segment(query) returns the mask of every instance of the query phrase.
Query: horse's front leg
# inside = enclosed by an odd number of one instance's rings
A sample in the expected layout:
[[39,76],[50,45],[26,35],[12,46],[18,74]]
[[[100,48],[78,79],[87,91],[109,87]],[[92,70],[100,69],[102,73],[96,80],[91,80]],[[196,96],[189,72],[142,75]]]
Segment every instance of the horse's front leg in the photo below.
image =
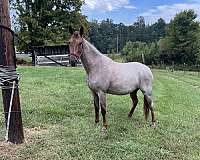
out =
[[108,125],[106,115],[106,94],[104,92],[100,92],[98,93],[100,106],[101,108],[101,112],[103,119],[103,126],[102,130],[103,134],[106,134],[107,132]]
[[95,123],[98,123],[99,121],[99,98],[98,94],[92,91],[94,100],[95,116]]

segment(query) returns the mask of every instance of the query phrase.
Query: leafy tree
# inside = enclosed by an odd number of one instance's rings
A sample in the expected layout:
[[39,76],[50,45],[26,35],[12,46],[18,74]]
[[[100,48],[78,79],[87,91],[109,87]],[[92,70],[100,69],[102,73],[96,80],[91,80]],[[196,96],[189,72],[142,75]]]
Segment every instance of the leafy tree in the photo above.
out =
[[[69,24],[76,28],[80,27],[81,24],[87,29],[88,27],[86,17],[80,13],[83,2],[82,0],[56,0],[58,1],[52,0],[34,0],[36,1],[28,0],[16,0],[11,3],[15,9],[17,13],[18,17],[17,21],[19,26],[19,30],[18,34],[30,44],[34,46],[42,45],[46,45],[57,44],[65,43],[68,35],[68,30]],[[20,50],[24,50],[26,48],[23,44],[19,42],[18,47]]]
[[140,16],[141,17],[138,17],[136,22],[133,23],[133,25],[128,26],[128,32],[129,30],[128,39],[131,41],[135,41],[133,42],[138,41],[146,42],[145,41],[145,22],[144,17]]
[[185,62],[186,63],[194,64],[196,61],[196,55],[198,51],[196,46],[197,40],[197,34],[199,27],[199,23],[195,20],[197,16],[194,12],[193,10],[186,10],[176,15],[174,19],[170,21],[169,25],[167,26],[165,38],[160,41],[160,49],[162,54],[169,55],[167,56],[168,58],[170,53],[171,54],[170,56],[171,60],[175,61],[182,64]]
[[197,62],[200,66],[200,27],[197,35],[198,38],[197,39],[196,48],[197,46],[197,51],[196,55],[197,59]]
[[143,62],[142,55],[143,53],[145,60],[145,64],[151,64],[153,62],[155,63],[156,56],[158,55],[158,49],[157,44],[153,42],[148,44],[143,42],[134,42],[128,41],[130,42],[127,42],[123,49],[123,56],[124,56],[126,61],[136,61]]
[[123,28],[126,26],[121,23],[122,24],[114,24],[112,19],[108,19],[104,20],[100,23],[96,22],[98,21],[93,21],[89,23],[90,28],[89,33],[90,40],[101,52],[106,54],[109,53],[116,53],[117,43],[117,39],[118,37],[119,45],[119,50],[121,50],[123,46],[124,42],[123,44],[122,39],[123,41],[125,36],[122,34],[127,30]]
[[151,33],[151,42],[152,40],[157,41],[162,37],[164,37],[166,33],[165,34],[166,22],[163,20],[165,19],[159,18],[161,19],[157,19],[159,20],[152,25],[148,27]]

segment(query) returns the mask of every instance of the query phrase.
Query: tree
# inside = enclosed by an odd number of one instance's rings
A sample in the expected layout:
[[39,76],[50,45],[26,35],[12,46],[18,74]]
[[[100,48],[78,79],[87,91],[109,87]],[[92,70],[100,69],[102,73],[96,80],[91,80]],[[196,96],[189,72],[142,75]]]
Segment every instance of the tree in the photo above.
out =
[[141,55],[144,55],[145,64],[151,64],[153,61],[155,64],[156,55],[157,57],[158,49],[157,44],[153,42],[148,44],[143,42],[134,42],[128,41],[130,42],[127,42],[122,51],[124,57],[126,61],[136,61],[143,62],[143,56]]
[[157,19],[159,20],[153,24],[154,25],[149,26],[149,29],[151,33],[151,40],[156,41],[157,41],[161,38],[165,36],[166,32],[165,34],[166,22],[163,20],[165,19],[159,18],[161,19]]
[[[87,30],[88,28],[86,17],[80,13],[83,2],[82,0],[56,0],[58,1],[52,0],[34,0],[36,1],[28,0],[16,0],[11,3],[16,10],[18,17],[17,21],[19,26],[19,31],[18,33],[25,41],[34,46],[42,45],[46,45],[66,43],[66,41],[68,34],[68,28],[70,24],[75,28],[79,28],[82,24]],[[25,49],[25,46],[19,42],[18,49],[23,50]]]
[[197,35],[199,27],[199,23],[195,20],[197,16],[193,10],[186,10],[176,15],[170,22],[166,29],[166,36],[160,41],[160,45],[161,53],[167,55],[171,54],[170,56],[172,60],[182,64],[184,63],[188,63],[192,64],[196,63],[196,55],[198,51],[197,47]]
[[197,59],[197,63],[200,64],[200,27],[197,35],[198,38],[197,39],[196,48],[197,46],[197,51],[196,55]]
[[136,22],[133,23],[133,25],[128,26],[128,30],[129,34],[128,35],[128,39],[131,41],[140,41],[145,42],[146,29],[144,17],[140,16],[141,17],[138,17]]
[[89,33],[90,40],[97,48],[99,50],[103,53],[105,54],[110,53],[116,53],[117,49],[117,39],[118,37],[119,44],[118,46],[120,51],[122,49],[125,43],[127,35],[126,37],[127,28],[125,25],[121,23],[119,24],[114,24],[112,19],[107,19],[105,20],[104,20],[99,23],[96,21],[95,20],[89,23],[90,28]]

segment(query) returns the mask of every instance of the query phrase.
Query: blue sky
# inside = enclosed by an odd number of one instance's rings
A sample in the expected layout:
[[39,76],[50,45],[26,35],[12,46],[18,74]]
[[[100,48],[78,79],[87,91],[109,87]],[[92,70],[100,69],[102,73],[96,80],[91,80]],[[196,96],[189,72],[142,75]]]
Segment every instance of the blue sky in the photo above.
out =
[[196,19],[200,20],[200,0],[85,0],[85,4],[82,8],[82,10],[83,14],[87,16],[89,21],[95,19],[100,21],[107,18],[113,19],[115,23],[119,23],[121,22],[127,25],[131,24],[136,20],[138,16],[144,16],[145,18],[146,23],[152,24],[153,23],[160,17],[164,19],[169,23],[170,19],[174,17],[176,13],[186,9],[194,9],[197,14],[198,14],[198,18]]

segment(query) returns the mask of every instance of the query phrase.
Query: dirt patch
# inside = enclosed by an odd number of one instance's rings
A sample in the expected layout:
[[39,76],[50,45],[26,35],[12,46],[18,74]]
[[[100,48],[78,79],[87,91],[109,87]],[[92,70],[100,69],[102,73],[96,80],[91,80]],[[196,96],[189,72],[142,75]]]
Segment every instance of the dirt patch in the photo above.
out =
[[25,143],[27,144],[34,143],[34,137],[41,134],[44,134],[48,133],[48,129],[46,128],[39,127],[36,127],[27,129],[24,130],[25,138]]
[[[28,145],[34,143],[34,137],[38,135],[47,133],[49,128],[48,126],[48,130],[47,128],[37,127],[35,127],[33,128],[24,129],[25,141],[23,144],[18,144],[18,145],[5,141],[0,141],[0,155],[9,159],[16,159],[17,157],[17,152],[22,149],[24,148]],[[50,128],[53,128],[52,125]]]
[[11,159],[15,159],[17,154],[16,154],[18,150],[22,149],[24,145],[25,144],[16,145],[12,143],[5,141],[0,141],[0,155]]

